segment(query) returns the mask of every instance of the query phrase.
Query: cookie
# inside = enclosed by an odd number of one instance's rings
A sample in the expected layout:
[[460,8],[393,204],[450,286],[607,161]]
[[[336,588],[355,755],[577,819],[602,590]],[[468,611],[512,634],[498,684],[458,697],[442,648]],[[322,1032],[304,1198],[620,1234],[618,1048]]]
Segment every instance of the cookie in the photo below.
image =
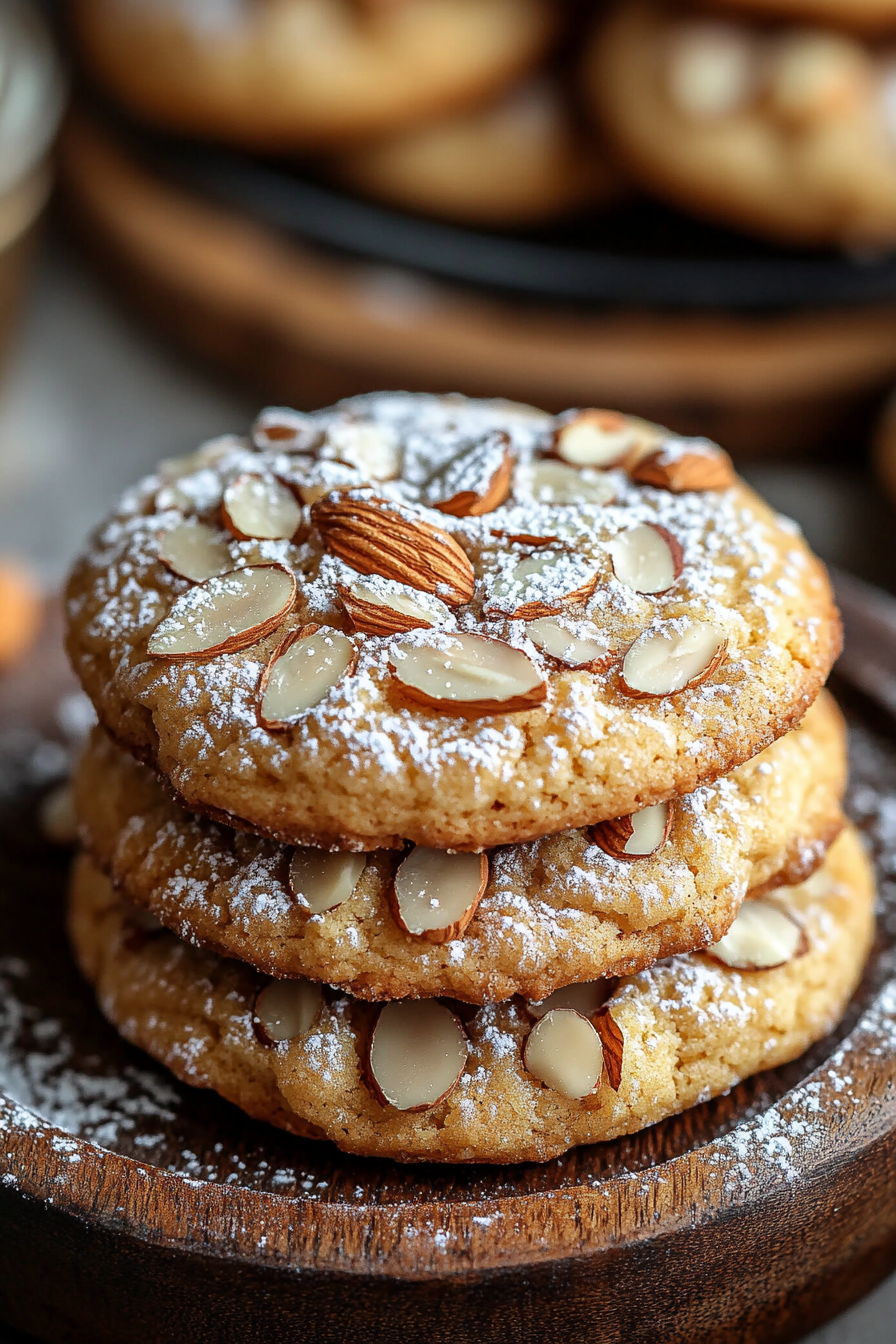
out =
[[592,105],[627,169],[643,184],[686,209],[786,242],[853,247],[891,245],[896,239],[896,69],[891,52],[834,29],[769,26],[743,18],[718,18],[652,0],[636,0],[617,10],[597,33],[587,63],[585,85]]
[[506,403],[380,393],[309,416],[278,410],[263,414],[249,439],[224,438],[156,473],[127,494],[75,567],[68,588],[68,648],[74,666],[107,731],[163,774],[190,809],[287,842],[337,849],[400,848],[407,841],[442,849],[478,850],[623,816],[692,790],[747,760],[800,720],[824,683],[840,644],[840,628],[827,577],[797,531],[738,481],[721,450],[612,413],[586,412],[554,417]]
[[[842,824],[839,805],[846,774],[845,728],[831,696],[822,694],[800,727],[725,778],[679,801],[641,815],[641,825],[627,839],[618,826],[571,832],[490,853],[483,872],[476,856],[412,850],[406,857],[385,850],[368,856],[323,855],[235,833],[178,809],[152,773],[115,748],[97,728],[79,767],[76,802],[83,839],[97,867],[107,873],[128,900],[195,945],[242,960],[277,978],[301,976],[340,986],[358,997],[376,999],[446,995],[476,1004],[520,994],[539,1000],[567,982],[633,973],[661,958],[715,942],[727,931],[745,894],[803,880],[819,865]],[[443,903],[429,919],[410,900],[420,889]],[[652,822],[655,833],[638,840]]]
[[[872,942],[875,893],[871,869],[857,834],[849,830],[834,844],[825,867],[801,887],[781,889],[770,900],[747,903],[726,942],[713,951],[667,960],[618,984],[604,1003],[594,986],[533,1009],[520,999],[457,1015],[436,999],[375,1007],[297,981],[264,993],[264,982],[241,964],[198,951],[165,932],[145,930],[86,858],[75,869],[70,908],[70,931],[83,971],[95,985],[103,1011],[122,1033],[194,1086],[213,1087],[248,1112],[290,1129],[309,1124],[348,1151],[408,1161],[485,1162],[544,1161],[572,1147],[636,1131],[730,1089],[738,1080],[796,1057],[838,1023],[857,984]],[[735,963],[765,964],[769,969],[734,969]]]
[[357,149],[336,161],[332,170],[337,178],[352,187],[400,207],[469,224],[488,226],[520,226],[550,220],[584,207],[608,204],[622,193],[622,179],[596,138],[584,134],[556,84],[544,78],[521,85],[486,107],[463,111],[449,118],[407,130],[397,136]]
[[209,137],[254,149],[282,151],[327,146],[403,128],[485,98],[531,68],[552,38],[555,22],[551,6],[539,0],[312,0],[174,0],[148,4],[133,0],[78,0],[75,24],[84,55],[95,73],[122,104],[153,124],[171,131]]

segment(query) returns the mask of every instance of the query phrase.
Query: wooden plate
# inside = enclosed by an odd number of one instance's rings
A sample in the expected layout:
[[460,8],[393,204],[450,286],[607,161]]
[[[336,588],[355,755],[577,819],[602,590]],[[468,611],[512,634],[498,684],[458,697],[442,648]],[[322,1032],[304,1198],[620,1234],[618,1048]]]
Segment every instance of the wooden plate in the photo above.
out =
[[[864,699],[848,696],[854,751],[851,809],[877,849],[884,902],[881,933],[868,973],[841,1029],[792,1066],[752,1079],[722,1098],[632,1138],[584,1149],[539,1167],[412,1168],[343,1156],[327,1144],[300,1142],[247,1118],[216,1098],[181,1086],[107,1027],[67,955],[61,914],[67,855],[49,850],[34,826],[34,799],[64,763],[58,721],[65,674],[52,625],[40,649],[0,689],[0,1319],[58,1344],[273,1344],[349,1344],[493,1344],[592,1338],[606,1344],[771,1342],[795,1339],[860,1297],[896,1264],[896,888],[891,845],[896,835],[896,735]],[[881,607],[871,626],[879,656],[893,657],[880,634]],[[846,593],[861,618],[864,592],[854,588]],[[73,705],[62,701],[62,722],[72,722]]]
[[115,287],[167,337],[272,402],[311,407],[354,393],[390,387],[512,397],[558,411],[570,405],[611,405],[664,423],[679,432],[709,434],[738,456],[773,456],[827,448],[858,453],[873,410],[896,379],[896,303],[879,301],[791,311],[653,310],[628,306],[594,307],[498,296],[431,278],[406,267],[387,266],[313,247],[232,204],[220,204],[146,169],[128,155],[106,129],[81,117],[71,123],[61,149],[62,182],[69,215],[90,254]]

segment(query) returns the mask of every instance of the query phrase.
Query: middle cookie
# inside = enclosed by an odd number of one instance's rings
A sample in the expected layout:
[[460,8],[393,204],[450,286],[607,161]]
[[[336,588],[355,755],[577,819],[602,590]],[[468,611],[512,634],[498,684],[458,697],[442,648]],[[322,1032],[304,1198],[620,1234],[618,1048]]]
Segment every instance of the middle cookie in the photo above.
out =
[[133,903],[150,911],[168,927],[201,947],[245,961],[278,978],[308,976],[372,999],[446,995],[477,1004],[520,995],[537,1000],[572,982],[632,974],[661,958],[707,946],[726,934],[746,893],[805,880],[840,830],[846,759],[844,724],[834,701],[824,693],[797,728],[731,774],[676,801],[612,822],[478,855],[412,848],[405,853],[335,854],[283,845],[230,829],[180,809],[149,770],[137,764],[96,729],[80,767],[75,789],[82,836],[97,863]]

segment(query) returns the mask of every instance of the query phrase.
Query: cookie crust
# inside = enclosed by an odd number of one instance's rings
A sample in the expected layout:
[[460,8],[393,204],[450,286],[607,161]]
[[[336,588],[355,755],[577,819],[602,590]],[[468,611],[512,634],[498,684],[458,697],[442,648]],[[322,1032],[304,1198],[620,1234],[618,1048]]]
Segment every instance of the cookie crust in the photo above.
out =
[[102,1010],[124,1035],[195,1086],[212,1087],[253,1115],[262,1115],[270,1101],[272,1078],[284,1102],[264,1117],[282,1124],[283,1105],[348,1151],[406,1161],[544,1161],[574,1146],[632,1133],[724,1091],[752,1073],[790,1061],[836,1026],[859,980],[873,939],[875,888],[869,862],[855,832],[847,830],[832,848],[826,866],[803,886],[781,890],[775,898],[803,922],[810,943],[807,954],[776,970],[738,973],[700,954],[674,958],[620,983],[608,1005],[625,1041],[620,1091],[614,1092],[603,1081],[595,1095],[574,1102],[537,1083],[521,1064],[521,1048],[533,1020],[519,1000],[481,1009],[465,1024],[472,1048],[458,1087],[446,1101],[424,1114],[401,1113],[379,1104],[363,1081],[361,1059],[375,1009],[340,996],[326,1003],[317,1022],[304,1036],[274,1048],[263,1047],[253,1035],[252,1010],[260,979],[243,966],[193,949],[168,933],[136,940],[127,907],[85,858],[78,861],[71,893],[69,927],[82,969],[96,987]]

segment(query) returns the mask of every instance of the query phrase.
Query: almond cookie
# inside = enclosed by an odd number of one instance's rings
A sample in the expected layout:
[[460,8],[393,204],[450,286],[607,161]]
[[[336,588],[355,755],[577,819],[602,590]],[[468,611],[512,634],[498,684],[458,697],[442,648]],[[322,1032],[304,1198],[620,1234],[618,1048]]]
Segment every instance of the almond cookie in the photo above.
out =
[[712,17],[655,0],[635,0],[617,11],[597,33],[586,67],[586,88],[596,113],[629,170],[647,186],[689,210],[787,242],[854,247],[892,245],[896,238],[896,47],[881,47],[836,30],[765,25],[746,18]]
[[380,1006],[359,1002],[304,981],[266,982],[240,964],[194,949],[167,932],[146,929],[86,858],[77,865],[71,896],[70,927],[77,955],[105,1013],[123,1034],[195,1086],[213,1087],[245,1110],[288,1128],[310,1125],[348,1151],[406,1161],[501,1162],[550,1159],[571,1147],[636,1131],[727,1090],[750,1074],[793,1060],[838,1023],[861,975],[873,938],[875,890],[870,865],[856,832],[849,830],[834,844],[824,868],[803,885],[746,902],[728,936],[712,949],[662,962],[612,987],[585,984],[534,1006],[519,999],[469,1012],[439,1000],[406,1000]]
[[338,159],[332,170],[345,183],[400,207],[476,225],[493,226],[520,226],[553,219],[588,205],[605,204],[622,193],[621,177],[596,139],[583,133],[556,84],[544,78],[521,85],[484,108],[474,108],[360,148]]
[[747,760],[803,718],[839,650],[840,628],[827,577],[797,531],[739,482],[722,450],[607,411],[572,412],[556,418],[501,402],[378,393],[309,416],[278,410],[263,413],[250,439],[224,438],[161,470],[128,493],[75,568],[68,588],[68,649],[106,730],[165,777],[190,809],[287,842],[337,849],[399,848],[407,841],[438,848],[478,850],[624,816],[693,789]]
[[555,29],[552,7],[541,0],[284,0],[81,0],[76,7],[76,27],[84,53],[94,72],[123,104],[151,123],[175,132],[206,136],[250,148],[279,151],[326,146],[393,131],[476,102],[529,70],[542,54]]
[[523,995],[541,999],[568,981],[631,974],[661,957],[714,943],[727,931],[745,894],[803,880],[819,865],[842,824],[839,805],[846,774],[845,730],[834,701],[824,692],[800,727],[724,778],[678,801],[585,831],[569,832],[484,855],[450,854],[419,847],[402,856],[385,850],[367,856],[294,849],[231,831],[177,808],[152,772],[121,752],[97,728],[81,763],[75,792],[82,837],[93,859],[131,902],[195,945],[243,960],[278,978],[301,976],[340,986],[359,997],[374,999],[447,995],[476,1004]]

